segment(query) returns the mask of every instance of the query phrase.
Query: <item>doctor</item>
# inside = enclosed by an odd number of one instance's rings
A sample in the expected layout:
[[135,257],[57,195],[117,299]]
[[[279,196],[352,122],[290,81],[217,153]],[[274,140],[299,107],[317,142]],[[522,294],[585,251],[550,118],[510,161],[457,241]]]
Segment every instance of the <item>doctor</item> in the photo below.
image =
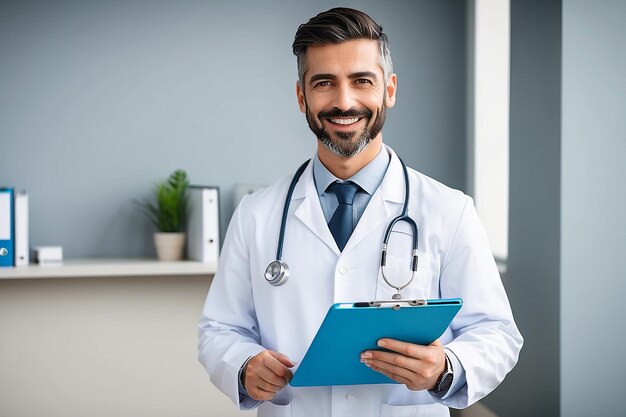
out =
[[[283,205],[292,180],[290,176],[243,199],[233,216],[226,235],[218,269],[210,289],[199,326],[199,358],[215,385],[243,410],[258,407],[258,416],[449,416],[448,407],[464,408],[493,391],[516,363],[522,343],[484,231],[469,197],[409,168],[409,215],[419,227],[418,267],[413,280],[402,292],[403,298],[462,298],[465,304],[442,337],[427,347],[388,339],[378,341],[383,350],[362,352],[360,362],[400,383],[376,385],[296,388],[287,385],[332,303],[390,299],[396,292],[381,275],[380,252],[388,223],[402,211],[405,198],[405,180],[402,164],[392,149],[382,143],[382,131],[387,110],[395,105],[397,78],[393,72],[387,38],[378,24],[361,11],[338,7],[318,15],[299,27],[292,47],[298,63],[297,101],[317,139],[317,152],[295,184],[287,212],[282,259],[289,264],[289,278],[279,286],[270,285],[264,273],[276,256]],[[389,245],[387,276],[394,286],[403,286],[410,276],[412,231],[404,221],[394,228]],[[342,229],[351,222],[347,236]]]

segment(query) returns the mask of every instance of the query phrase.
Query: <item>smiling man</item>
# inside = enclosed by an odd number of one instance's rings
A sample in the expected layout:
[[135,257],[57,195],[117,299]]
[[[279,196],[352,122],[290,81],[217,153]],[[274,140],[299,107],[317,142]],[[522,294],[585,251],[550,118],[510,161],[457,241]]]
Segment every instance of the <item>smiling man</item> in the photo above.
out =
[[[393,71],[388,41],[380,26],[364,13],[353,9],[336,8],[317,15],[298,28],[292,48],[298,62],[297,101],[318,143],[316,155],[297,174],[243,199],[231,221],[200,324],[199,358],[215,384],[242,409],[258,407],[258,416],[449,416],[448,407],[465,408],[494,390],[516,363],[523,340],[515,324],[484,230],[469,197],[407,167],[381,139],[387,109],[395,105],[397,78]],[[462,298],[465,304],[441,337],[427,346],[386,338],[378,340],[379,350],[366,350],[353,360],[386,376],[389,384],[295,388],[288,385],[331,304],[390,299],[400,288],[407,299]],[[380,251],[387,227],[407,204],[408,216],[417,223],[419,265],[411,281],[402,282],[412,262],[412,232],[405,224],[392,230],[386,267],[401,279],[390,284],[380,271]],[[283,227],[287,269],[274,263]],[[287,204],[283,220],[282,203],[287,197]]]

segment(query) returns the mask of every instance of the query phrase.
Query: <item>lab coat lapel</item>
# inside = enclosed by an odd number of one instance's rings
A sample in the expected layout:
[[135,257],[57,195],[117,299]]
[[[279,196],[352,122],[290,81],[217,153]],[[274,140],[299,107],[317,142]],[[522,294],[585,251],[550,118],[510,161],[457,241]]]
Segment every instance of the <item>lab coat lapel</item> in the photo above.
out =
[[404,198],[404,177],[402,167],[398,158],[391,148],[387,148],[391,157],[390,163],[382,183],[370,200],[363,214],[344,249],[344,252],[351,249],[364,239],[383,224],[387,224],[394,217],[400,214]]
[[292,197],[291,204],[295,206],[298,200],[302,200],[295,210],[294,215],[306,225],[319,239],[333,250],[338,256],[340,253],[337,246],[325,220],[316,189],[313,177],[312,162],[307,167],[295,188]]

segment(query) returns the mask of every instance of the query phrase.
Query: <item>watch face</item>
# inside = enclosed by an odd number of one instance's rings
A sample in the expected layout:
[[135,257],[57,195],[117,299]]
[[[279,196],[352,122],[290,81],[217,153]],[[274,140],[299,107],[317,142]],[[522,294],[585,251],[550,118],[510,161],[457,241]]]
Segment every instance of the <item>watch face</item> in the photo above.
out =
[[447,391],[450,387],[452,383],[453,379],[453,374],[451,373],[447,373],[441,380],[437,389],[438,392]]

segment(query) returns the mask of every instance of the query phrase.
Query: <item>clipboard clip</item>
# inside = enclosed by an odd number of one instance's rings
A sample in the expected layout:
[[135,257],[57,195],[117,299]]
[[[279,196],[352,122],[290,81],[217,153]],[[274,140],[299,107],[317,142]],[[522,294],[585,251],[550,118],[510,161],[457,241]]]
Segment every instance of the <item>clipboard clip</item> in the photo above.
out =
[[374,307],[391,308],[395,310],[400,310],[402,303],[412,307],[419,306],[424,306],[428,304],[426,299],[405,299],[399,300],[394,299],[392,300],[385,300],[365,302],[360,302],[354,303],[354,307]]

